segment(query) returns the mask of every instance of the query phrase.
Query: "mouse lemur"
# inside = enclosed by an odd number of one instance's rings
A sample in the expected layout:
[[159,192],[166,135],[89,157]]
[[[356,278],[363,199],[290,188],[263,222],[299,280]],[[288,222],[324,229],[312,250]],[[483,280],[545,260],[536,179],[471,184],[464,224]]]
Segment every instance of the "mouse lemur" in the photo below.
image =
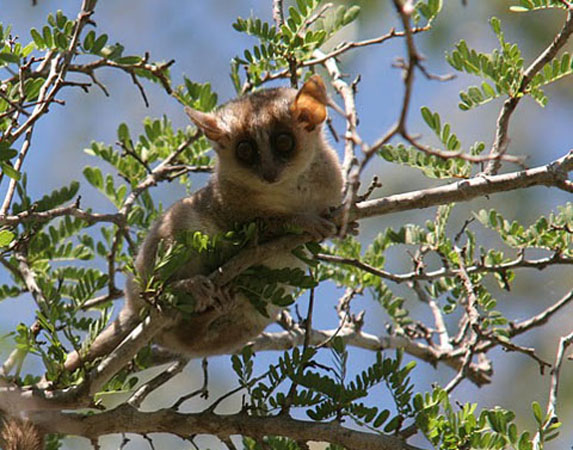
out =
[[[342,175],[336,152],[327,144],[322,130],[328,99],[324,82],[315,74],[298,90],[290,88],[263,89],[228,102],[211,114],[185,108],[189,117],[211,142],[217,157],[215,170],[207,186],[172,205],[150,230],[139,251],[134,265],[142,280],[152,272],[159,241],[173,241],[176,235],[186,231],[198,231],[211,235],[227,231],[237,224],[258,220],[296,225],[319,239],[332,235],[336,228],[328,218],[329,209],[341,203]],[[267,325],[275,320],[281,308],[269,304],[267,317],[258,312],[248,299],[239,293],[227,298],[206,282],[209,270],[198,253],[177,271],[175,279],[196,279],[198,286],[191,291],[197,303],[196,312],[179,320],[173,327],[165,330],[155,338],[154,342],[172,351],[194,357],[200,357],[233,352],[262,332]],[[117,343],[140,318],[140,311],[148,305],[141,297],[139,287],[132,277],[127,280],[125,304],[117,319],[97,337],[85,354],[70,353],[65,368],[72,370],[78,367],[82,359],[89,360],[110,352]],[[289,252],[275,254],[264,264],[271,268],[304,267],[304,263]],[[218,295],[227,304],[215,312],[212,299]]]

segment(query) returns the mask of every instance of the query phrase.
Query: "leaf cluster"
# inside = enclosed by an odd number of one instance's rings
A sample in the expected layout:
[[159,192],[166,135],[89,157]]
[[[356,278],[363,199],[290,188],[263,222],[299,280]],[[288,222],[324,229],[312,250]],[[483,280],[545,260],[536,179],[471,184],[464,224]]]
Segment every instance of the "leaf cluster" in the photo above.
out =
[[532,248],[538,248],[551,251],[566,256],[573,256],[573,203],[568,203],[558,207],[558,213],[551,213],[548,217],[542,216],[527,228],[516,221],[508,221],[499,213],[492,209],[488,211],[482,210],[476,214],[476,218],[485,226],[497,232],[502,240],[510,247],[521,249]]
[[[414,389],[409,375],[415,366],[415,361],[402,366],[402,353],[398,351],[395,358],[383,357],[381,353],[377,354],[374,362],[361,372],[352,381],[346,381],[348,354],[341,338],[335,338],[330,349],[334,360],[329,370],[316,361],[319,351],[313,348],[308,348],[302,351],[297,348],[285,353],[280,357],[277,365],[271,365],[262,379],[253,377],[253,351],[247,347],[238,355],[232,356],[233,368],[239,378],[241,386],[247,388],[250,403],[246,406],[252,413],[260,415],[270,415],[274,412],[292,408],[303,408],[310,418],[317,421],[348,418],[379,433],[397,432],[405,420],[414,416],[412,401]],[[388,408],[365,404],[364,401],[375,387],[381,384],[385,386],[394,401],[395,414]],[[293,387],[286,394],[281,388],[287,380],[291,382]]]
[[241,84],[239,70],[242,66],[246,71],[248,81],[253,86],[258,86],[268,74],[285,69],[296,70],[303,62],[312,58],[313,52],[334,36],[340,29],[354,21],[357,17],[361,8],[357,6],[347,6],[343,4],[336,7],[324,3],[320,0],[297,0],[295,4],[288,8],[288,15],[280,27],[253,17],[248,19],[238,18],[232,27],[238,31],[256,37],[260,42],[250,50],[246,49],[242,56],[235,57],[231,64],[231,77],[237,91],[241,92]]
[[[23,324],[19,326],[13,336],[18,348],[24,352],[39,355],[43,360],[49,379],[54,379],[60,371],[60,365],[65,359],[67,351],[62,341],[63,337],[75,345],[81,341],[78,332],[90,332],[94,335],[102,329],[108,319],[107,311],[103,309],[101,318],[87,318],[76,315],[76,311],[87,301],[95,296],[105,288],[109,280],[108,274],[95,267],[86,267],[78,265],[78,261],[92,261],[100,250],[92,235],[87,231],[88,225],[85,221],[65,216],[54,221],[34,222],[24,222],[10,231],[11,241],[26,248],[26,264],[33,274],[39,292],[33,292],[38,308],[36,315],[40,331],[38,336]],[[78,182],[73,182],[68,186],[54,191],[33,202],[27,193],[27,183],[25,175],[17,187],[18,201],[13,202],[13,209],[15,213],[32,209],[39,212],[51,210],[68,202],[76,196],[79,186]],[[30,286],[13,270],[11,283],[3,285],[0,289],[0,300],[30,291]],[[19,267],[21,256],[10,247],[8,252],[4,255],[6,266]]]
[[[124,47],[120,44],[106,45],[109,39],[108,35],[98,33],[93,29],[86,31],[91,22],[78,34],[78,19],[70,19],[60,9],[54,14],[47,15],[46,23],[41,29],[30,28],[31,41],[25,45],[19,41],[18,37],[11,34],[11,27],[0,24],[0,70],[8,75],[1,78],[2,94],[0,101],[0,166],[2,173],[18,181],[22,175],[14,168],[13,160],[18,152],[12,146],[16,138],[13,133],[22,122],[22,118],[27,119],[31,113],[41,115],[46,113],[48,109],[42,102],[52,103],[57,90],[70,86],[78,86],[86,92],[92,87],[91,83],[75,81],[71,82],[61,77],[54,84],[54,77],[50,76],[50,60],[68,68],[64,75],[75,72],[88,77],[108,95],[107,89],[96,77],[95,72],[102,67],[111,66],[131,74],[134,81],[138,85],[138,76],[162,84],[168,91],[170,82],[168,68],[169,64],[148,63],[148,56],[123,55]],[[74,59],[82,56],[82,62],[76,64]],[[40,92],[45,97],[39,101]],[[33,122],[25,122],[29,126],[33,126]]]
[[[507,42],[501,29],[501,21],[494,16],[490,21],[491,26],[499,41],[500,48],[490,53],[483,53],[469,48],[465,40],[461,40],[456,46],[455,50],[446,56],[447,62],[455,69],[484,79],[480,86],[471,86],[466,90],[460,92],[460,99],[459,108],[466,111],[504,95],[513,98],[519,98],[525,95],[529,95],[541,106],[545,106],[549,100],[541,88],[573,73],[573,60],[567,52],[555,57],[545,65],[541,71],[535,74],[531,80],[525,80],[524,60],[518,45]],[[535,1],[523,0],[521,7],[513,7],[512,10],[530,10],[553,7],[564,7],[561,2],[540,0]]]
[[443,0],[420,0],[415,3],[414,8],[412,15],[413,20],[416,25],[419,25],[422,21],[422,19],[425,20],[427,26],[431,25],[434,20],[442,9],[443,5]]
[[[533,450],[533,440],[529,431],[524,431],[520,433],[515,422],[515,414],[500,407],[485,409],[477,413],[477,403],[466,403],[460,408],[454,408],[447,393],[442,388],[434,388],[433,392],[429,393],[416,395],[413,402],[418,413],[416,417],[416,424],[430,442],[435,446],[445,450],[456,450],[462,448],[529,450]],[[533,407],[534,415],[540,427],[547,418],[543,418],[538,404],[534,402]],[[555,431],[560,425],[555,423],[545,442],[557,436]]]
[[515,12],[525,12],[553,8],[566,9],[566,5],[562,1],[558,0],[519,0],[519,5],[514,5],[509,8]]
[[[407,146],[401,143],[396,145],[386,144],[379,151],[380,156],[389,162],[403,165],[420,170],[426,177],[439,179],[450,178],[469,178],[472,174],[473,163],[464,155],[461,149],[461,143],[456,134],[452,132],[450,123],[445,123],[442,127],[442,120],[438,112],[432,112],[428,107],[421,107],[421,114],[428,127],[433,131],[443,147],[443,151],[447,157],[430,153],[412,146]],[[484,150],[486,145],[482,142],[477,142],[469,148],[469,156],[479,156]]]

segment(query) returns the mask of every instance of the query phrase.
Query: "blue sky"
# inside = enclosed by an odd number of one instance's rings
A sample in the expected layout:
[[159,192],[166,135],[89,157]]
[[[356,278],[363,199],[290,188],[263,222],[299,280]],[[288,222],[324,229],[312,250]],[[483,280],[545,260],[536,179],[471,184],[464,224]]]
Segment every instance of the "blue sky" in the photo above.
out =
[[[125,55],[150,52],[152,60],[176,60],[171,73],[178,83],[184,74],[196,82],[210,82],[222,102],[233,97],[234,93],[228,73],[230,59],[255,43],[252,39],[233,30],[231,24],[235,17],[255,15],[270,20],[271,1],[226,1],[125,0],[117,2],[100,1],[94,17],[99,31],[109,34],[111,43],[120,42],[125,48]],[[167,115],[177,128],[187,126],[188,121],[179,104],[157,86],[144,84],[151,106],[146,108],[137,89],[127,75],[108,70],[99,77],[112,94],[108,99],[96,87],[87,95],[70,89],[61,94],[66,107],[54,106],[49,116],[38,123],[31,154],[26,163],[31,195],[36,198],[73,180],[83,180],[81,168],[98,163],[82,151],[92,141],[115,142],[118,123],[126,122],[135,134],[141,131],[143,118]],[[368,142],[373,142],[396,120],[402,96],[401,73],[390,66],[394,59],[404,55],[403,41],[395,40],[341,57],[341,69],[352,78],[361,73],[357,103],[360,119],[359,133]],[[572,146],[571,131],[573,91],[572,80],[568,79],[548,91],[551,100],[544,110],[527,98],[516,113],[510,129],[512,153],[529,155],[529,165],[543,164],[565,153]],[[499,100],[472,112],[461,112],[457,107],[459,90],[479,80],[463,75],[448,83],[429,81],[417,74],[409,123],[411,131],[428,137],[431,131],[423,125],[418,109],[425,104],[441,114],[443,120],[450,122],[467,149],[476,139],[491,145],[497,115],[501,105]],[[470,1],[465,9],[458,0],[449,2],[432,35],[415,37],[420,49],[427,57],[427,68],[441,74],[454,71],[445,63],[444,54],[462,37],[478,50],[488,51],[498,44],[486,20],[487,9],[495,2]],[[536,375],[536,365],[520,355],[495,353],[501,360],[494,378],[495,385],[478,390],[466,383],[455,394],[461,400],[479,400],[482,405],[500,404],[526,412],[533,398],[519,399],[513,382],[516,371],[527,373],[527,381],[540,384],[537,400],[544,405],[548,378]],[[0,0],[0,22],[14,24],[13,32],[27,42],[29,27],[41,28],[48,12],[61,8],[69,16],[75,16],[79,2],[68,0],[40,0],[35,8],[26,0]],[[510,294],[513,303],[503,306],[519,317],[541,309],[564,293],[566,272],[561,270],[556,278],[530,274],[523,287]],[[540,188],[518,195],[500,195],[493,199],[476,202],[481,207],[499,207],[508,218],[520,217],[530,221],[566,200],[565,194]],[[379,174],[384,185],[378,194],[387,195],[429,185],[417,172],[378,162],[370,167],[367,175]],[[389,7],[373,11],[373,16],[345,30],[341,39],[354,40],[377,36],[398,25]],[[362,238],[366,241],[387,226],[399,226],[408,221],[420,223],[434,215],[429,210],[370,220],[364,224]],[[20,321],[31,323],[31,304],[24,299],[0,303],[0,333],[12,328]],[[517,17],[502,9],[500,14],[508,39],[519,42],[531,22],[547,19],[547,27],[558,29],[553,16]],[[563,319],[548,330],[523,339],[523,345],[539,344],[547,358],[553,359],[555,338],[569,325]],[[318,325],[335,326],[334,299],[337,293],[331,285],[321,291],[318,306]],[[383,332],[384,315],[378,306],[364,297],[355,308],[366,309],[369,331]],[[435,370],[421,363],[415,383],[426,388],[433,380],[446,381],[453,375],[450,370]],[[81,189],[83,206],[100,211],[111,211],[110,204],[84,182]],[[155,195],[168,205],[185,194],[184,187],[172,185],[155,190]],[[526,64],[547,42],[528,42],[525,46]],[[406,261],[405,256],[396,254],[389,267],[399,269]],[[365,351],[352,356],[358,361],[371,356]],[[225,359],[214,361],[215,367],[229,367]],[[132,448],[145,448],[145,444],[135,440]],[[261,355],[261,366],[271,356]],[[0,282],[5,282],[7,275],[1,272]],[[463,205],[460,218],[468,215]],[[571,445],[564,436],[560,442]],[[73,440],[69,448],[78,448]]]

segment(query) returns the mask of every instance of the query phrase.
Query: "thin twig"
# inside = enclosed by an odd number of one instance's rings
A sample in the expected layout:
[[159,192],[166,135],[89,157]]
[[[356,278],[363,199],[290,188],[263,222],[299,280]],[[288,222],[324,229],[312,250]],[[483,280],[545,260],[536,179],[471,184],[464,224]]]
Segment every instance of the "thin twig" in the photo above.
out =
[[23,223],[34,222],[47,222],[57,217],[66,216],[72,216],[84,220],[90,224],[101,222],[110,222],[119,225],[123,224],[123,217],[119,214],[104,214],[87,212],[81,209],[76,202],[74,204],[64,207],[60,207],[45,211],[36,212],[31,209],[28,209],[18,214],[11,216],[4,216],[0,215],[0,226],[15,226]]
[[284,22],[283,1],[284,0],[273,0],[272,16],[275,23],[277,29],[280,29]]
[[316,346],[317,349],[329,346],[333,340],[337,337],[343,328],[349,326],[350,308],[350,302],[354,296],[358,293],[358,290],[353,288],[347,288],[346,292],[340,299],[337,305],[337,310],[339,317],[339,325],[335,332],[330,335],[329,338],[317,345]]
[[[299,62],[297,68],[306,67],[311,67],[320,64],[325,64],[326,61],[333,59],[353,49],[374,45],[381,44],[392,38],[403,37],[407,34],[402,31],[397,31],[392,27],[389,32],[381,36],[361,41],[345,43],[330,52],[325,54],[321,52],[314,53],[314,58],[305,61]],[[290,68],[275,72],[267,72],[262,75],[259,83],[261,85],[274,80],[286,78],[290,77]],[[247,80],[241,88],[243,94],[250,91],[253,87],[252,83]],[[427,25],[422,27],[415,27],[411,29],[413,34],[427,31],[431,28]]]
[[[25,122],[16,129],[4,134],[3,138],[11,142],[15,142],[20,136],[25,134],[25,139],[15,164],[14,167],[18,172],[21,168],[30,146],[34,125],[48,110],[50,104],[55,101],[55,98],[60,89],[66,85],[65,77],[72,59],[75,56],[80,34],[93,13],[97,0],[83,0],[81,8],[77,18],[67,51],[60,54],[50,61],[50,65],[49,74],[39,90],[36,106]],[[8,190],[1,208],[0,209],[0,216],[5,216],[10,206],[14,193],[17,180],[11,179]]]
[[172,364],[165,370],[143,385],[131,396],[127,403],[135,408],[139,408],[141,404],[149,394],[172,379],[172,378],[182,372],[189,360],[186,358],[180,358],[179,360]]
[[494,332],[480,332],[481,338],[493,341],[497,345],[509,352],[518,352],[527,355],[538,363],[541,375],[544,375],[545,369],[547,367],[551,367],[551,364],[545,361],[535,353],[535,349],[521,346],[510,341],[510,340],[498,337]]
[[445,322],[443,316],[442,311],[436,301],[425,292],[423,288],[417,280],[413,280],[410,285],[420,300],[428,305],[433,316],[437,335],[438,335],[439,349],[443,351],[450,351],[453,349]]
[[176,160],[182,152],[186,150],[190,145],[201,137],[201,133],[198,131],[188,137],[175,150],[156,167],[152,171],[142,182],[138,184],[126,198],[119,212],[123,216],[126,218],[136,200],[142,193],[144,191],[150,187],[154,186],[160,181],[166,178],[172,171],[170,167],[172,162]]
[[[545,324],[559,311],[573,302],[573,289],[556,302],[538,314],[528,319],[516,323],[510,322],[507,330],[508,338],[511,338],[524,333],[532,329],[533,328],[541,326]],[[492,341],[480,344],[477,349],[478,352],[485,352],[496,345]]]
[[85,302],[81,305],[81,310],[86,310],[97,307],[103,304],[117,299],[123,297],[123,291],[119,290],[115,290],[107,294],[95,297]]
[[561,367],[565,353],[568,347],[573,344],[573,332],[568,335],[561,337],[553,368],[551,374],[551,382],[546,413],[548,420],[543,424],[542,429],[537,432],[533,440],[533,447],[535,450],[542,448],[540,444],[543,442],[543,433],[547,432],[550,426],[554,424],[557,420],[557,404],[559,384],[559,380]]
[[[428,281],[443,278],[453,277],[459,275],[459,269],[450,269],[444,268],[429,272],[422,272],[414,271],[402,274],[397,274],[383,270],[357,259],[320,253],[315,256],[318,260],[337,264],[350,265],[382,278],[399,284],[407,282],[420,281]],[[511,261],[495,265],[477,264],[470,266],[466,269],[468,273],[482,273],[486,272],[495,273],[504,273],[510,270],[521,268],[531,268],[539,270],[543,270],[554,265],[573,265],[573,258],[566,257],[561,254],[555,254],[551,256],[537,259],[527,260],[521,257]]]
[[[310,345],[316,346],[322,344],[334,335],[338,336],[346,345],[373,351],[381,351],[389,349],[403,349],[405,353],[435,366],[441,363],[458,371],[462,366],[462,355],[458,352],[442,352],[434,348],[403,336],[378,336],[353,327],[338,328],[327,330],[312,330],[310,341]],[[303,344],[304,334],[296,330],[291,331],[265,332],[252,341],[253,351],[284,351]],[[481,365],[470,363],[466,370],[466,377],[478,386],[490,383],[491,367],[487,365]]]
[[171,408],[175,410],[179,409],[183,403],[199,395],[203,398],[208,398],[208,361],[207,357],[202,359],[203,381],[202,386],[198,389],[192,392],[181,397],[175,402]]
[[[30,148],[34,127],[30,127],[27,131],[24,140],[17,158],[14,164],[14,170],[19,172],[22,167],[24,160],[27,155]],[[10,179],[10,181],[7,192],[2,205],[0,208],[0,217],[5,216],[10,207],[16,188],[17,183],[17,179]]]
[[[355,154],[355,149],[356,145],[363,145],[360,137],[357,132],[357,114],[355,101],[356,87],[355,83],[350,85],[344,81],[335,59],[332,57],[324,60],[324,65],[332,79],[332,84],[344,102],[346,124],[345,139],[345,154],[342,168],[345,179],[343,210],[340,222],[340,235],[344,236],[346,233],[350,208],[355,204],[359,184],[359,180],[354,169],[357,164],[357,160]],[[324,55],[320,51],[316,51],[314,54],[322,57]]]
[[466,268],[465,262],[466,258],[465,250],[455,246],[454,249],[457,253],[459,270],[458,275],[466,291],[466,296],[462,298],[461,303],[463,305],[469,325],[470,334],[460,343],[464,350],[462,364],[457,374],[446,386],[444,390],[449,393],[453,391],[466,376],[466,372],[474,355],[476,347],[480,340],[480,316],[477,309],[479,301],[475,286]]

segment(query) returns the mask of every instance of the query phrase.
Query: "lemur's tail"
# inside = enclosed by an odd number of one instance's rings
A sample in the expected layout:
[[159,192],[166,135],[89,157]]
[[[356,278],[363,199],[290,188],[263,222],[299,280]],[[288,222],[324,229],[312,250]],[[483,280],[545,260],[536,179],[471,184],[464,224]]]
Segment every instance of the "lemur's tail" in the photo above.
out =
[[0,447],[4,450],[44,450],[44,434],[32,422],[16,418],[8,418],[6,419],[0,419]]

